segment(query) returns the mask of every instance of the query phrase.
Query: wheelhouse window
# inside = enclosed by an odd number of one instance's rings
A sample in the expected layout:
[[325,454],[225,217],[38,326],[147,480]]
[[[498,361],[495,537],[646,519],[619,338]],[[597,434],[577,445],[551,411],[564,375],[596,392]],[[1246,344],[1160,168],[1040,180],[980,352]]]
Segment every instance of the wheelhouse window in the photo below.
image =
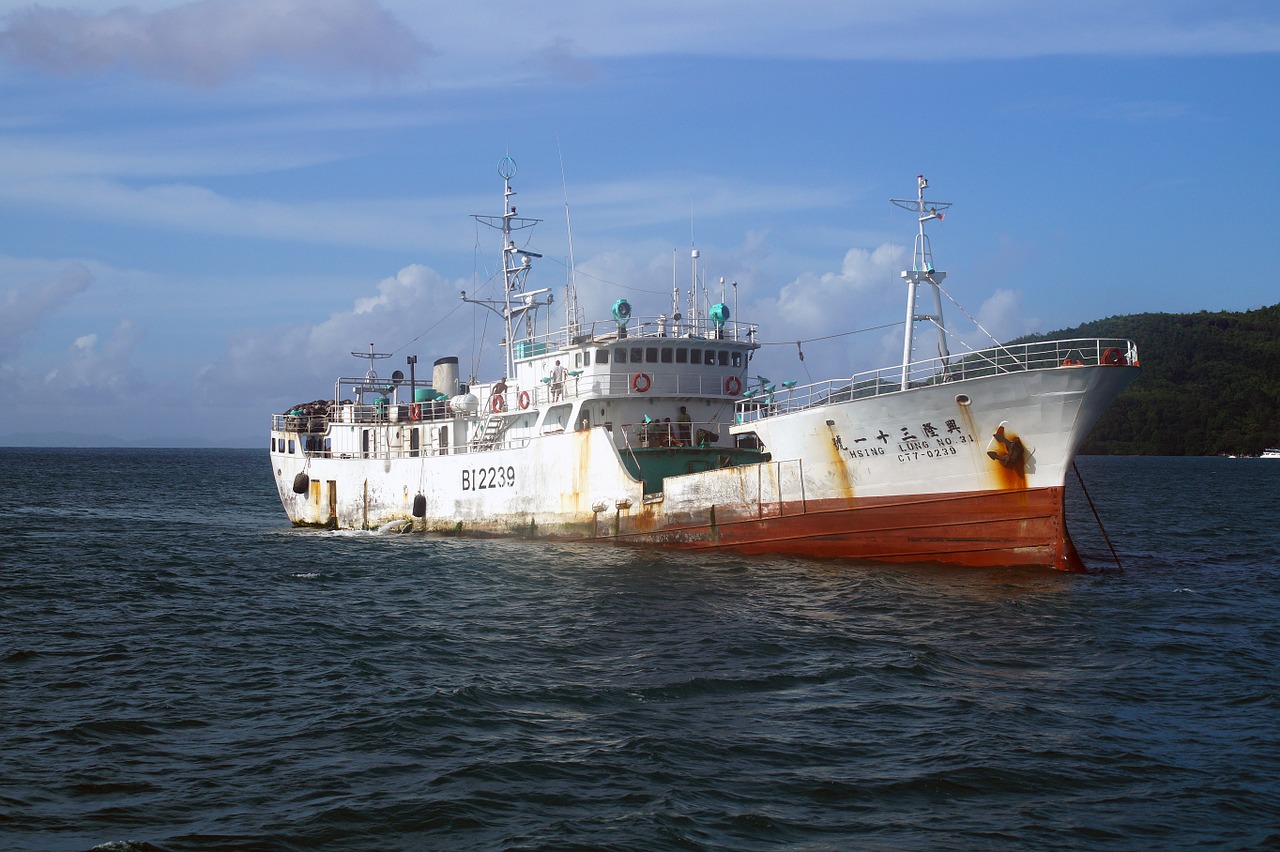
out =
[[645,350],[645,361],[648,363],[657,363],[658,359],[658,349],[655,347],[647,347]]
[[609,350],[605,348],[596,349],[595,360],[595,364],[607,364],[609,361]]
[[689,359],[689,350],[682,348],[677,348],[675,351],[675,363],[688,363]]
[[702,364],[702,350],[694,349],[689,352],[690,358],[690,364]]
[[737,351],[732,353],[732,366],[736,368],[742,366],[742,353]]
[[638,347],[633,347],[631,350],[631,354],[630,359],[631,363],[642,363],[643,359],[642,354],[642,349]]
[[672,363],[673,354],[671,349],[665,347],[661,349],[661,362],[667,364]]

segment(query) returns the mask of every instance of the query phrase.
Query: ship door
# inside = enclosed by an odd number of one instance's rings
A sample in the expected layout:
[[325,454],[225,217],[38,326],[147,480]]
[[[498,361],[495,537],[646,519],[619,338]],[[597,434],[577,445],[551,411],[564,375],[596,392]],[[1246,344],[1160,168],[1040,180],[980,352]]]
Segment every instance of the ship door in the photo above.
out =
[[326,523],[336,525],[337,519],[337,484],[335,480],[327,480],[328,514]]
[[366,429],[361,430],[362,436],[362,453],[364,458],[369,458],[370,446],[370,431]]

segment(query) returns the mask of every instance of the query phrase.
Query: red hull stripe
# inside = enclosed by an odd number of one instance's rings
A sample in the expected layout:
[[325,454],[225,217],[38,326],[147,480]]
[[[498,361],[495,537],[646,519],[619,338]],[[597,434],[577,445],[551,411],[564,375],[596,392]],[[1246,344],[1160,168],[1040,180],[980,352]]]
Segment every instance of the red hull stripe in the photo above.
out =
[[1063,512],[1063,488],[929,495],[910,498],[862,498],[768,504],[753,514],[705,511],[660,529],[623,529],[617,538],[628,543],[651,543],[690,549],[721,549],[750,554],[772,554],[894,562],[933,561],[977,567],[1036,565],[1069,570],[1084,570],[1068,535]]

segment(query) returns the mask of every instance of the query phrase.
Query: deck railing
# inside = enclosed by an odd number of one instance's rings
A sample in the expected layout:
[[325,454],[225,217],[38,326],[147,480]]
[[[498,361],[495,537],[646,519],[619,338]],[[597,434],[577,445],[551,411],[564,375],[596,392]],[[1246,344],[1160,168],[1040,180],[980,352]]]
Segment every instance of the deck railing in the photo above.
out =
[[[1137,346],[1128,339],[1074,339],[1001,346],[942,358],[936,357],[907,364],[907,389],[970,380],[999,374],[1106,364],[1138,364]],[[749,388],[750,396],[737,403],[738,422],[744,423],[819,406],[902,392],[903,368],[899,365],[855,374],[849,378],[833,379],[793,388]]]
[[515,342],[515,360],[544,356],[574,346],[592,342],[602,343],[620,340],[683,340],[694,343],[705,341],[729,341],[753,343],[757,328],[756,324],[727,321],[722,329],[717,329],[707,317],[700,317],[694,322],[685,319],[678,322],[669,318],[632,316],[620,336],[616,321],[610,320],[598,320],[579,324],[574,328],[565,327],[543,334],[520,339]]
[[[418,432],[418,446],[413,446],[412,432],[402,431],[391,441],[391,432],[380,432],[368,449],[334,449],[324,432],[308,433],[282,428],[284,415],[276,415],[273,425],[276,430],[290,433],[288,438],[272,438],[272,450],[314,458],[328,458],[386,460],[483,453],[495,450],[518,449],[527,446],[536,436],[527,433],[512,437],[502,433],[489,441],[474,443],[475,434],[470,435],[467,444],[443,446],[430,439],[432,434],[424,429]],[[689,447],[702,448],[731,446],[734,439],[728,434],[728,422],[651,420],[647,422],[583,425],[578,426],[581,431],[606,424],[619,451]],[[567,428],[550,428],[539,434],[563,433]],[[472,426],[483,430],[486,420],[482,418]],[[421,429],[431,424],[424,422],[407,425]]]

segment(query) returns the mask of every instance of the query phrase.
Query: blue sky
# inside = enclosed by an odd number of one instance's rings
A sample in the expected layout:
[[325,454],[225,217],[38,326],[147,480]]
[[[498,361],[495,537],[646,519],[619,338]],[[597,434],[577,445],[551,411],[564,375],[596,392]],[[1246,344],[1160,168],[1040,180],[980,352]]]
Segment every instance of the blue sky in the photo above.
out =
[[[567,274],[566,195],[581,299],[592,317],[623,295],[647,316],[668,308],[674,257],[683,287],[693,240],[708,279],[738,281],[739,319],[761,324],[757,372],[807,382],[889,364],[901,353],[898,328],[807,343],[802,364],[793,343],[900,321],[914,221],[887,199],[912,196],[916,173],[929,177],[932,197],[955,205],[930,233],[949,294],[999,339],[1063,328],[1101,317],[1151,311],[1246,310],[1280,302],[1268,266],[1277,178],[1280,6],[1272,2],[921,2],[599,2],[434,4],[400,0],[215,0],[0,5],[0,435],[49,430],[263,447],[271,413],[331,393],[333,377],[363,371],[349,351],[376,348],[426,362],[451,354],[485,380],[501,367],[493,324],[458,300],[458,290],[479,291],[497,263],[497,244],[469,215],[500,212],[499,157],[515,157],[519,212],[544,219],[530,246],[544,255],[530,286],[562,288]],[[947,319],[961,338],[982,346],[966,317],[948,303]]]

